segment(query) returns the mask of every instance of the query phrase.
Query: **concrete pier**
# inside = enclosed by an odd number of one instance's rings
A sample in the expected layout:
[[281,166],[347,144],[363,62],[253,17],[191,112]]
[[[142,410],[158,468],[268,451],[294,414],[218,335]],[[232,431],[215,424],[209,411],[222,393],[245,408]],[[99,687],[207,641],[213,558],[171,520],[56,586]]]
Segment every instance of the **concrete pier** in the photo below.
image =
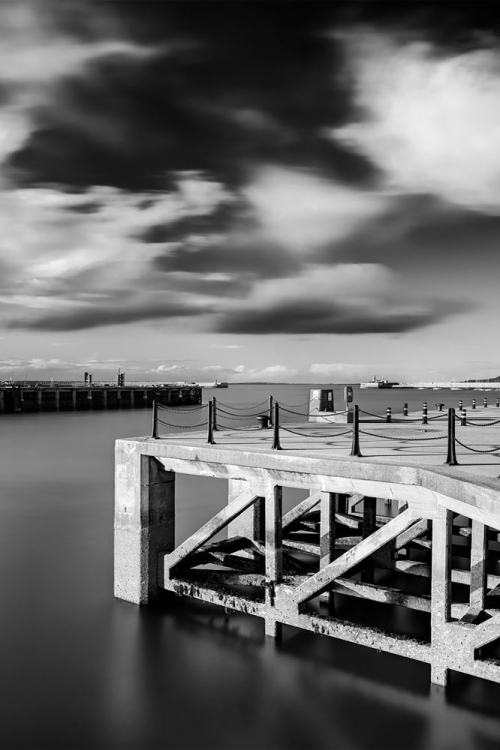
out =
[[[361,457],[348,456],[351,439],[344,425],[301,424],[281,436],[281,451],[272,450],[272,430],[217,430],[215,445],[207,444],[207,432],[120,440],[116,442],[115,596],[136,604],[146,604],[162,589],[262,618],[266,636],[279,637],[283,626],[292,626],[427,663],[432,683],[445,686],[451,669],[500,683],[500,662],[495,655],[495,641],[500,642],[500,424],[456,426],[458,466],[445,465],[447,423],[431,414],[429,425],[407,423],[371,424],[361,431]],[[180,544],[174,545],[176,473],[227,479],[227,492],[216,515]],[[387,612],[384,629],[336,615],[336,598],[355,597],[372,606],[384,606]],[[415,610],[425,615],[427,636],[418,638],[401,628],[400,608]],[[284,513],[281,499],[286,488],[303,489],[306,498]]]
[[0,387],[0,413],[42,412],[145,408],[151,406],[154,400],[165,406],[190,406],[202,404],[202,388],[197,385],[185,385],[150,386],[140,387],[136,386],[86,385],[79,386],[63,385],[14,385]]

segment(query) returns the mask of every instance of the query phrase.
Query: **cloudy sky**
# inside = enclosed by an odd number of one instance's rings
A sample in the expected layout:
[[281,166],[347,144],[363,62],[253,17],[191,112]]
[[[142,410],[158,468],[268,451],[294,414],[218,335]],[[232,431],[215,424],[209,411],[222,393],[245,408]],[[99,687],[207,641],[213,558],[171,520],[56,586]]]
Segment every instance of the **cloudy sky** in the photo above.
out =
[[441,379],[500,375],[496,343],[500,306],[500,15],[494,3],[330,2],[163,2],[159,0],[5,0],[0,7],[0,377],[80,379],[89,368],[97,378],[110,376],[121,365],[128,379],[335,382],[358,381],[376,375],[399,379]]

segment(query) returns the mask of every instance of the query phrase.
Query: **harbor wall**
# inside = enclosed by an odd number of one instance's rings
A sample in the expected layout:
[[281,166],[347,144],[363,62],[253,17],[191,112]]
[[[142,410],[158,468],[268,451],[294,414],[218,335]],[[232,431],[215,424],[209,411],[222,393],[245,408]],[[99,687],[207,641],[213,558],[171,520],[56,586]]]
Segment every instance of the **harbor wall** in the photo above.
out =
[[0,413],[25,413],[42,412],[134,409],[150,407],[154,400],[165,406],[190,406],[202,404],[202,389],[199,385],[171,386],[158,387],[96,386],[79,387],[59,386],[48,387],[44,386],[12,386],[0,388]]

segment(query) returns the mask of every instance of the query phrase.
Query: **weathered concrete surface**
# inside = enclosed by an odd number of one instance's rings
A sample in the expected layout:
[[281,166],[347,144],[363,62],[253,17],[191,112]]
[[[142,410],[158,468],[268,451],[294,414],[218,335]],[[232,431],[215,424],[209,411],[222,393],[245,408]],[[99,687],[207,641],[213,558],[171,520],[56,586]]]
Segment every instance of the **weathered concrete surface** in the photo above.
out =
[[115,495],[115,537],[114,578],[115,596],[137,604],[147,603],[158,591],[158,554],[173,551],[175,544],[175,476],[173,472],[166,471],[158,460],[153,457],[128,450],[126,446],[116,452]]
[[[430,663],[432,681],[445,686],[450,668],[500,682],[500,663],[481,657],[480,648],[500,637],[500,607],[487,592],[500,584],[498,571],[487,570],[489,548],[499,552],[496,530],[500,530],[500,457],[494,454],[466,453],[458,446],[459,466],[446,466],[446,421],[434,420],[430,425],[387,423],[365,425],[370,435],[361,435],[362,458],[349,457],[350,435],[331,437],[343,427],[296,426],[304,435],[281,433],[282,451],[272,451],[270,433],[258,429],[243,433],[218,430],[215,445],[206,444],[206,434],[184,433],[163,439],[138,438],[117,441],[116,550],[116,596],[137,603],[146,603],[158,587],[262,617],[266,634],[279,638],[283,623]],[[309,604],[320,597],[342,594],[430,613],[431,642],[424,642],[312,612]],[[176,472],[228,479],[228,505],[191,537],[173,550],[173,478]],[[431,595],[415,596],[397,588],[374,585],[373,571],[377,568],[408,576],[423,576],[431,579]],[[457,438],[481,451],[500,444],[500,427],[457,426]],[[282,487],[306,488],[310,496],[282,516]],[[470,586],[469,602],[452,600],[452,583]],[[377,510],[376,498],[394,500],[382,516]],[[227,527],[229,539],[210,543],[213,535]],[[470,571],[453,562],[457,555],[470,559]],[[307,439],[307,430],[322,430],[328,437]],[[423,436],[437,437],[436,441],[408,441]],[[156,575],[155,558],[160,557],[160,580]],[[425,557],[413,560],[410,553],[416,549]],[[250,586],[259,593],[244,593],[240,586]],[[455,551],[457,534],[461,534],[462,546]],[[307,554],[305,561],[295,556],[298,552]],[[197,568],[215,563],[216,569]]]

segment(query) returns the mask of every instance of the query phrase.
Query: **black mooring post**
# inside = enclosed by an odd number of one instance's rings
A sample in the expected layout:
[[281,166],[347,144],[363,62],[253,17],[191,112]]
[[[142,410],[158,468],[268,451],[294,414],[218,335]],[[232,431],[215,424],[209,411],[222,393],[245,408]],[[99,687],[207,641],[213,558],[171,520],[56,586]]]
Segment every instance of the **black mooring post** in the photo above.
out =
[[152,439],[158,439],[158,407],[156,399],[152,403],[153,410],[152,408]]
[[422,424],[428,424],[428,415],[427,402],[423,402],[422,413]]
[[353,415],[352,441],[351,456],[362,457],[360,449],[359,438],[359,407],[355,404]]
[[210,444],[216,444],[213,436],[213,405],[212,401],[208,401],[208,433],[207,442]]
[[466,408],[464,407],[462,407],[461,416],[461,426],[466,426]]
[[496,407],[500,407],[500,399],[498,398],[496,398]]
[[273,411],[274,413],[274,406],[273,397],[271,394],[269,397],[269,422],[270,426],[273,426],[274,422]]
[[447,458],[445,463],[451,466],[458,465],[455,448],[455,408],[449,408],[448,413],[448,445]]
[[218,430],[217,423],[217,410],[216,399],[214,396],[212,399],[212,425],[213,431],[217,431]]
[[408,415],[408,403],[404,403],[403,408],[403,416],[407,417]]
[[279,403],[276,402],[274,405],[274,424],[273,441],[272,450],[282,450],[280,443],[279,426]]
[[386,421],[387,423],[391,423],[392,419],[392,407],[387,407],[386,412]]

